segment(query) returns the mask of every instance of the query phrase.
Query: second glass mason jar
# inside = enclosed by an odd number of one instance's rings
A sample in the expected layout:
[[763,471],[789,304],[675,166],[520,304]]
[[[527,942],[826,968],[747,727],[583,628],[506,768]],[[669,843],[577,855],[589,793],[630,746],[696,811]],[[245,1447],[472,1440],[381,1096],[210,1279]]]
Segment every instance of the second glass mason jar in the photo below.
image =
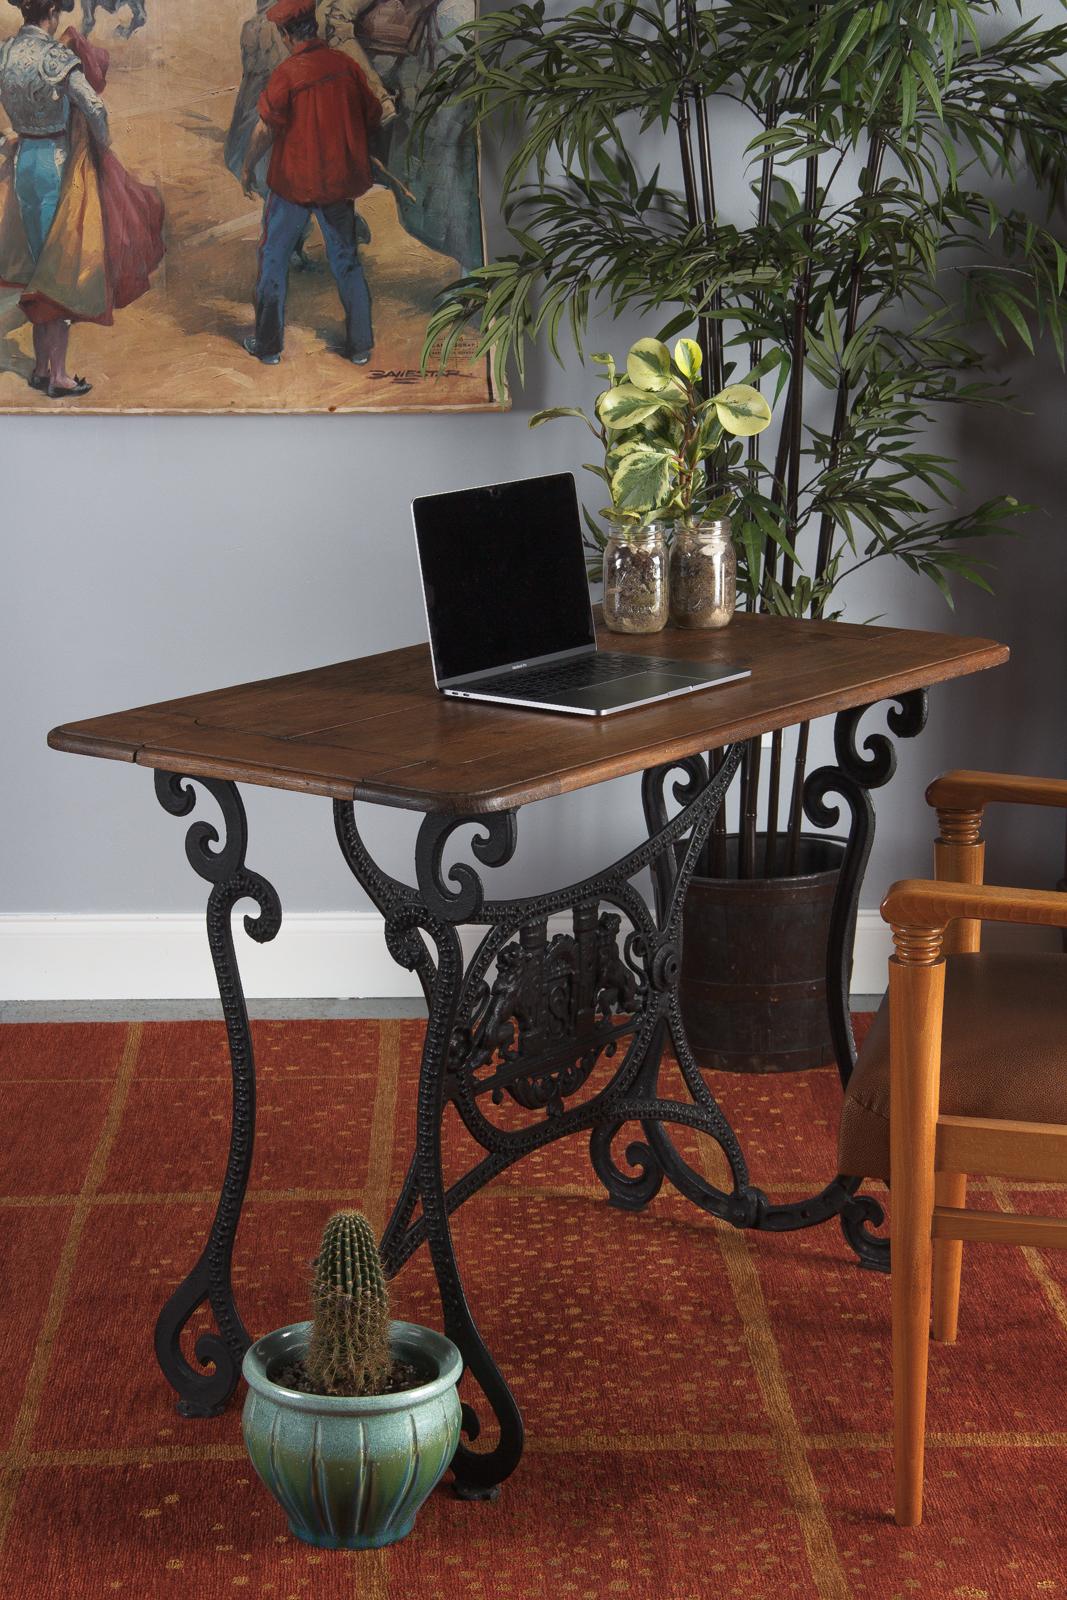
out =
[[668,620],[669,562],[665,524],[652,521],[626,533],[612,534],[604,549],[603,582],[603,613],[606,626],[616,632],[634,634],[654,633],[664,628]]
[[737,562],[730,519],[725,517],[713,520],[680,522],[676,528],[670,554],[670,617],[675,626],[686,628],[722,628],[730,622],[735,612]]

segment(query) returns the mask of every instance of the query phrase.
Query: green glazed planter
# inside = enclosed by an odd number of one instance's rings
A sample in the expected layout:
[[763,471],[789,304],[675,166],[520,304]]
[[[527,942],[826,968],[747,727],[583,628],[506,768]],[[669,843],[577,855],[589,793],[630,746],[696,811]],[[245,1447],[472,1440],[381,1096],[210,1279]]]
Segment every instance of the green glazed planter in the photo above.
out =
[[305,1322],[278,1329],[253,1343],[244,1356],[243,1371],[248,1387],[242,1420],[245,1442],[257,1473],[285,1511],[292,1533],[306,1542],[326,1548],[376,1548],[399,1541],[410,1532],[417,1512],[448,1466],[459,1442],[461,1413],[457,1387],[464,1365],[455,1344],[437,1332],[406,1322],[390,1323],[390,1343],[395,1355],[435,1374],[419,1387],[397,1394],[357,1397],[307,1395],[273,1382],[271,1375],[305,1354],[312,1324]]

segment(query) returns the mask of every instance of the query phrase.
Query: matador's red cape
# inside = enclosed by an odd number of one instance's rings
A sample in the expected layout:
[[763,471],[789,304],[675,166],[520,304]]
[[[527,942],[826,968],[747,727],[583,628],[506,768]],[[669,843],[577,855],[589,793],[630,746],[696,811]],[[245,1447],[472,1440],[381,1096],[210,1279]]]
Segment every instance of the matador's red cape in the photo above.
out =
[[[19,305],[31,323],[43,323],[61,318],[111,325],[114,311],[131,303],[147,291],[151,274],[163,259],[163,201],[156,190],[135,180],[111,152],[94,148],[83,115],[72,106],[69,153],[56,214],[36,265],[30,254],[14,189],[14,159],[10,151],[0,154],[0,286],[22,288]],[[104,90],[110,55],[69,28],[62,39],[79,57],[88,82],[99,93]]]

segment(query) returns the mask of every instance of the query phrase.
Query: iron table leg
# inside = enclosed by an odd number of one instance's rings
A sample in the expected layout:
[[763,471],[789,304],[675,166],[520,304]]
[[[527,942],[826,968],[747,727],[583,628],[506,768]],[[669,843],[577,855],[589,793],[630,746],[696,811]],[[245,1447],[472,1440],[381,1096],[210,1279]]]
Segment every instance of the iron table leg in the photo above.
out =
[[[896,750],[884,733],[868,734],[861,753],[856,747],[860,721],[873,707],[865,706],[839,713],[834,728],[835,764],[811,772],[803,790],[805,813],[814,825],[825,830],[838,824],[841,809],[826,800],[838,795],[848,808],[850,820],[847,844],[833,904],[827,955],[827,993],[832,1037],[842,1087],[846,1087],[857,1058],[849,1002],[859,894],[873,842],[875,815],[870,792],[887,784],[896,772]],[[774,1206],[761,1192],[755,1216],[746,1225],[761,1231],[797,1231],[838,1217],[844,1236],[865,1268],[889,1272],[889,1242],[871,1232],[884,1222],[884,1212],[873,1196],[860,1194],[863,1176],[838,1174],[820,1193],[796,1202]],[[664,1126],[646,1127],[651,1156],[680,1191],[702,1208],[722,1215],[716,1192],[681,1158]],[[890,730],[899,737],[915,737],[925,726],[928,707],[926,690],[918,690],[899,696],[886,716]],[[676,997],[671,1008],[671,1032],[676,1055],[689,1091],[697,1103],[705,1083],[686,1042]],[[650,834],[662,827],[666,814],[662,790],[667,768],[646,774],[644,793],[646,819]],[[664,855],[653,870],[657,904],[671,891],[673,861]]]
[[[516,821],[509,813],[480,818],[429,815],[423,820],[416,850],[416,887],[390,877],[372,860],[359,833],[352,803],[335,803],[335,826],[345,862],[384,916],[388,946],[395,959],[418,973],[430,1008],[418,1090],[415,1157],[380,1245],[387,1272],[393,1275],[422,1243],[429,1245],[446,1331],[462,1351],[467,1377],[476,1381],[497,1424],[498,1440],[487,1452],[470,1448],[482,1427],[474,1404],[464,1405],[465,1434],[452,1465],[459,1494],[490,1498],[520,1460],[523,1442],[522,1415],[474,1320],[460,1277],[449,1224],[450,1213],[511,1163],[569,1133],[588,1132],[593,1163],[613,1202],[631,1208],[648,1203],[663,1175],[647,1144],[630,1148],[644,1172],[636,1181],[617,1168],[609,1151],[614,1132],[630,1121],[655,1130],[670,1122],[710,1135],[725,1152],[734,1186],[730,1194],[711,1190],[718,1214],[748,1225],[759,1208],[737,1141],[709,1092],[699,1082],[692,1104],[667,1100],[657,1092],[659,1059],[672,1024],[672,998],[677,979],[682,898],[717,808],[741,756],[736,746],[713,778],[690,767],[674,790],[684,809],[636,850],[593,878],[550,894],[509,901],[488,900],[476,869],[461,861],[445,870],[445,851],[455,830],[472,826],[482,830],[470,846],[477,860],[488,867],[504,865],[516,847]],[[441,1128],[450,1104],[483,1153],[459,1180],[446,1188],[441,1165]],[[676,854],[660,913],[654,916],[631,881],[667,853]],[[500,1103],[506,1094],[535,1119],[523,1129],[503,1127],[481,1106]],[[460,923],[485,926],[482,942],[465,967],[457,930]],[[548,938],[548,917],[569,910],[574,932]],[[604,1064],[609,1081],[584,1099],[578,1098],[594,1071]],[[620,950],[622,917],[632,926]]]
[[[234,783],[198,778],[221,808],[226,836],[220,846],[217,828],[206,822],[193,823],[186,834],[186,854],[194,871],[212,885],[207,907],[208,938],[226,1024],[232,1075],[232,1104],[230,1146],[219,1200],[206,1244],[195,1265],[164,1306],[156,1325],[155,1350],[162,1371],[177,1393],[179,1414],[189,1417],[217,1416],[225,1407],[239,1380],[243,1355],[251,1341],[234,1301],[231,1276],[233,1246],[252,1161],[255,1117],[255,1073],[251,1035],[232,934],[231,913],[236,903],[247,898],[258,904],[258,915],[244,917],[245,931],[260,944],[274,938],[281,923],[281,907],[276,892],[266,880],[246,868],[247,824],[243,803]],[[196,805],[195,791],[177,774],[156,772],[155,785],[158,802],[173,816],[188,816]],[[196,1340],[195,1353],[202,1370],[194,1369],[181,1350],[181,1334],[195,1310],[209,1302],[219,1333],[205,1332]]]

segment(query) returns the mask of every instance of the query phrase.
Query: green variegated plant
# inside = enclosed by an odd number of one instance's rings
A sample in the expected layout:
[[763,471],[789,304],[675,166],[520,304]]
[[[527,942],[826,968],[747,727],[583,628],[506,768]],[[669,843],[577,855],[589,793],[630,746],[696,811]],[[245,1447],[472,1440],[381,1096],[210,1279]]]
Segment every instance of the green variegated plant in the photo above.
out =
[[[606,369],[608,385],[596,399],[593,419],[577,407],[552,407],[533,414],[530,427],[561,417],[579,417],[603,446],[603,462],[585,464],[608,487],[612,502],[599,513],[619,533],[650,520],[668,521],[700,515],[727,515],[750,484],[750,467],[741,467],[743,445],[729,446],[718,476],[709,475],[708,464],[720,460],[720,447],[728,436],[735,440],[754,437],[768,426],[773,415],[767,399],[748,382],[731,384],[706,399],[700,390],[702,351],[689,337],[676,341],[673,354],[660,339],[645,337],[632,344],[621,372],[610,354],[595,354],[591,360]],[[587,546],[591,549],[590,576],[596,579],[607,535],[586,510]]]

